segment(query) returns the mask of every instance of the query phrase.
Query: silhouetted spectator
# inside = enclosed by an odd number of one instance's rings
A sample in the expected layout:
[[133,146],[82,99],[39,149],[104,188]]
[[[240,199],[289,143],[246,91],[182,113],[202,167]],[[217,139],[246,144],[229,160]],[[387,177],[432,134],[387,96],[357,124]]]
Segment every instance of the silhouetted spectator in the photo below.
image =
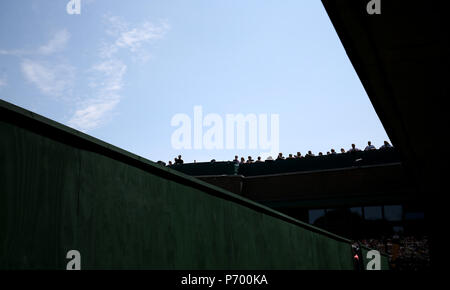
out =
[[297,158],[302,158],[302,156],[300,152],[297,152],[296,156],[294,157]]
[[253,161],[251,156],[248,156],[247,164],[248,163],[253,163],[254,161],[254,159]]
[[371,144],[371,141],[368,141],[368,145],[365,147],[364,151],[375,150],[376,148],[375,146]]
[[311,152],[313,151],[308,151],[308,153],[304,156],[307,157],[311,157],[316,156]]
[[323,156],[323,153],[321,152],[318,153],[319,156]]
[[384,145],[383,145],[378,149],[382,149],[391,148],[394,146],[390,145],[388,141],[384,141]]
[[168,161],[168,166],[169,166],[173,165],[172,161]]
[[237,155],[236,155],[233,161],[235,164],[239,164],[239,159]]
[[262,157],[258,156],[256,161],[254,162],[262,162],[261,158]]
[[338,154],[334,151],[336,150],[332,148],[331,151],[331,155]]
[[214,163],[217,161],[214,159],[213,159],[209,162]]
[[331,154],[328,150],[326,154],[329,155]]
[[164,166],[166,166],[166,163],[162,161],[157,161],[157,164]]
[[348,152],[352,152],[361,151],[360,149],[356,148],[356,145],[354,144],[350,145],[353,147],[349,149]]
[[346,153],[345,149],[343,148],[340,149],[341,154]]
[[245,163],[245,159],[246,158],[242,157],[241,158],[240,164],[244,164]]
[[179,155],[178,154],[178,158],[173,159],[175,160],[175,164],[183,164],[184,162],[181,157],[183,156]]
[[278,158],[277,156],[277,160],[281,160],[285,159],[282,153],[279,153]]
[[288,159],[293,159],[294,158],[292,154],[289,154],[288,157]]
[[273,156],[268,156],[265,161],[268,162],[266,161],[270,162],[273,162],[274,161],[272,157]]

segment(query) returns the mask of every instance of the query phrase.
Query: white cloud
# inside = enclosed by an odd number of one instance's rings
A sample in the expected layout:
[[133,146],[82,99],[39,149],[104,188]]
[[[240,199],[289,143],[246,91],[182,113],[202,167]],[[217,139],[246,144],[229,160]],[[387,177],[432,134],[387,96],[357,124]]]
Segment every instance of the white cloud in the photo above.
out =
[[100,46],[99,53],[99,54],[101,58],[112,58],[115,53],[117,53],[118,49],[118,48],[115,44],[105,43],[107,42],[102,42]]
[[97,127],[104,123],[110,112],[114,109],[121,99],[120,91],[123,85],[123,77],[126,71],[127,66],[119,60],[113,59],[109,59],[93,66],[91,69],[93,75],[90,87],[94,89],[94,97],[84,102],[79,105],[80,108],[74,113],[68,123],[71,126],[82,131],[86,131]]
[[111,59],[100,63],[93,66],[92,69],[94,72],[99,73],[104,77],[102,77],[103,81],[101,83],[102,90],[105,94],[109,94],[113,92],[119,91],[122,87],[122,80],[127,68],[127,66],[120,61],[115,59]]
[[113,37],[118,37],[122,31],[125,31],[129,29],[129,24],[119,17],[115,16],[108,16],[104,15],[104,21],[107,22],[108,29],[106,31],[107,34]]
[[101,125],[104,121],[105,115],[109,112],[116,106],[120,99],[116,98],[115,99],[105,100],[99,100],[97,103],[96,100],[82,108],[76,111],[68,123],[71,126],[82,131],[85,131],[93,129]]
[[106,33],[116,39],[110,44],[103,43],[100,50],[100,56],[106,58],[110,57],[120,49],[126,49],[132,53],[133,53],[133,57],[143,62],[149,59],[148,52],[143,49],[144,45],[149,43],[153,40],[161,39],[166,34],[170,28],[167,22],[163,21],[158,25],[151,23],[147,21],[134,27],[124,21],[120,17],[108,16],[110,17],[105,17],[109,28]]
[[146,22],[138,27],[125,31],[121,32],[120,37],[116,40],[116,44],[118,47],[127,48],[134,52],[141,48],[143,44],[147,43],[152,40],[162,38],[168,29],[168,25],[164,23],[162,25],[158,26],[148,22]]
[[20,56],[24,54],[28,53],[30,53],[23,50],[1,50],[0,48],[0,55],[5,55]]
[[74,69],[72,66],[63,64],[53,64],[26,59],[21,62],[21,68],[24,75],[27,80],[37,86],[40,91],[45,95],[53,97],[63,98],[63,99],[67,98],[73,84],[74,76]]
[[53,37],[48,43],[44,45],[39,48],[39,53],[46,55],[49,55],[62,50],[65,48],[70,38],[70,33],[65,29],[64,29],[55,33]]
[[[89,68],[87,76],[81,76],[81,78],[88,78],[88,82],[82,84],[83,88],[88,89],[87,95],[91,97],[72,98],[75,80],[75,68],[71,65],[49,57],[61,52],[66,48],[71,36],[67,29],[59,30],[44,44],[33,50],[20,49],[14,50],[0,50],[0,55],[10,55],[19,57],[21,70],[26,80],[36,86],[42,94],[69,102],[77,108],[69,119],[68,124],[77,129],[84,131],[91,130],[103,124],[111,117],[111,113],[117,106],[122,98],[121,92],[124,84],[124,77],[128,67],[119,57],[119,51],[128,52],[132,60],[137,60],[143,63],[148,60],[150,55],[146,46],[154,40],[161,39],[169,29],[169,25],[165,21],[156,24],[146,21],[137,25],[131,25],[118,17],[110,16],[106,19],[107,28],[106,32],[107,38],[100,43],[98,54],[100,61]],[[6,79],[0,78],[0,87],[6,86]]]
[[8,50],[0,49],[0,55],[8,55],[22,57],[20,56],[41,55],[50,55],[63,50],[66,46],[70,38],[70,34],[65,28],[56,32],[53,36],[46,44],[41,46],[36,50],[32,50],[18,49]]
[[120,101],[122,97],[121,92],[123,85],[123,79],[127,69],[127,65],[117,58],[116,54],[122,49],[131,52],[133,58],[137,58],[143,62],[148,59],[148,55],[143,46],[154,40],[162,38],[169,28],[166,22],[159,25],[155,25],[149,22],[145,22],[139,25],[133,27],[118,17],[110,16],[106,18],[108,26],[106,32],[113,40],[102,42],[99,49],[99,55],[104,61],[92,66],[90,70],[92,75],[89,86],[93,91],[93,97],[80,103],[78,108],[68,122],[69,125],[82,131],[87,131],[95,128],[103,124],[110,116],[110,114]]

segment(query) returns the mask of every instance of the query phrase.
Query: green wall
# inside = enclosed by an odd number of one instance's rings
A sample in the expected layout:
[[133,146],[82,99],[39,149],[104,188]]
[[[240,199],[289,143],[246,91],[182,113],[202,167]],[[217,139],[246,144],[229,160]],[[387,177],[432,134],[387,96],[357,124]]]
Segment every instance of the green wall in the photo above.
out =
[[41,117],[27,116],[26,111],[6,106],[3,101],[0,116],[0,269],[65,269],[67,263],[66,254],[72,248],[81,252],[81,269],[353,269],[350,241],[312,227],[222,190],[170,170],[113,149],[100,141],[94,145],[93,138],[64,127]]

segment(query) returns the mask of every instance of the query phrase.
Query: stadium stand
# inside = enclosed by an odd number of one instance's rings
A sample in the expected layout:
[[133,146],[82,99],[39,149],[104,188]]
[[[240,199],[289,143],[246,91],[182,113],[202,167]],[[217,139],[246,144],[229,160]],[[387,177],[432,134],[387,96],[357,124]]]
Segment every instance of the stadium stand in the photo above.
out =
[[275,174],[294,172],[309,171],[331,169],[345,168],[357,166],[364,166],[400,162],[399,156],[395,148],[381,150],[359,151],[340,154],[333,154],[303,158],[279,159],[272,162],[266,162],[244,163],[237,166],[231,161],[210,163],[212,162],[193,163],[177,164],[169,167],[189,175],[196,176],[219,175],[232,175],[236,174],[244,176],[253,176]]

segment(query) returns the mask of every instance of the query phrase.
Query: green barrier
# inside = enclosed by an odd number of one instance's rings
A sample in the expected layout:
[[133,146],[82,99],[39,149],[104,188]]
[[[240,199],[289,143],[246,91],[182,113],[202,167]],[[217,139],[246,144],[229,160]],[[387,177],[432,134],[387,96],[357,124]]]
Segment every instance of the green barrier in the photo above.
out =
[[81,256],[81,269],[353,269],[350,241],[306,224],[233,194],[136,156],[73,130],[0,101],[0,269],[65,269],[68,262],[67,251],[78,250]]

